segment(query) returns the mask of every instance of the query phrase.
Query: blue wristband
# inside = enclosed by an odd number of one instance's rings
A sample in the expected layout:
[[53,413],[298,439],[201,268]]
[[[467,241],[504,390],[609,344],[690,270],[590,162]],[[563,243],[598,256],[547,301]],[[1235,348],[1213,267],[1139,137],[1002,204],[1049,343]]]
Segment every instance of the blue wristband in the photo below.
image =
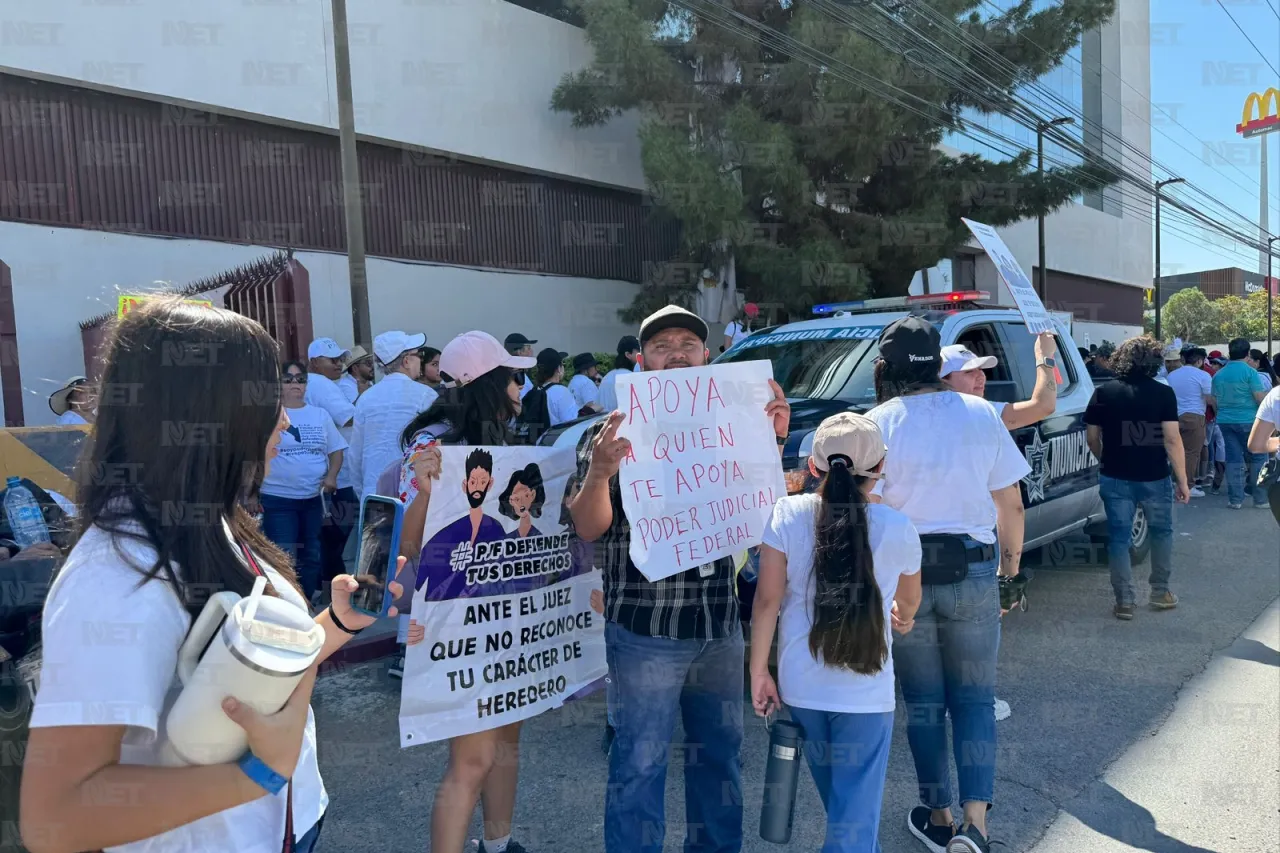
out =
[[275,772],[251,752],[247,752],[237,763],[240,769],[255,783],[272,795],[278,794],[287,785],[289,780]]

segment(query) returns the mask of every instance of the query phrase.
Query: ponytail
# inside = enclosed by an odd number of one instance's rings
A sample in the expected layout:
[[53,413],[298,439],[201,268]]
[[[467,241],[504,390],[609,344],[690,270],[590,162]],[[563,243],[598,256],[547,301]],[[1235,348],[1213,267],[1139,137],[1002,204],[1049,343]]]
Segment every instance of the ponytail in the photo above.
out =
[[831,667],[851,670],[859,674],[872,675],[880,672],[890,652],[884,635],[885,625],[882,595],[875,577],[869,531],[866,500],[861,488],[867,479],[851,474],[849,459],[839,454],[829,458],[831,467],[820,488],[821,505],[817,514],[813,576],[815,585],[812,626],[809,637],[809,647],[814,658]]

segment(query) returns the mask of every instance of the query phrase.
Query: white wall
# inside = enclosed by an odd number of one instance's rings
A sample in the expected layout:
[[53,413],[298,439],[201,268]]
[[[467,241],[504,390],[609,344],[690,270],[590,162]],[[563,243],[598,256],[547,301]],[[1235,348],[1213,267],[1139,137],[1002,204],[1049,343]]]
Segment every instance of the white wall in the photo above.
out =
[[[0,258],[11,267],[27,426],[53,422],[46,398],[69,377],[85,372],[79,322],[100,313],[114,311],[118,294],[186,284],[273,253],[271,248],[188,240],[175,240],[0,222]],[[497,272],[368,259],[372,327],[375,333],[393,328],[427,332],[429,343],[438,347],[460,332],[477,328],[501,338],[515,330],[567,351],[614,351],[618,337],[635,331],[617,320],[617,311],[630,304],[638,286],[621,282]],[[310,273],[314,333],[350,344],[353,340],[346,255],[305,252],[296,255]]]
[[[354,103],[357,133],[514,166],[630,188],[644,187],[634,116],[616,119],[603,128],[573,129],[568,116],[550,111],[549,99],[562,74],[587,67],[593,54],[579,29],[499,0],[349,0],[348,9]],[[337,128],[330,0],[6,0],[0,11],[0,69],[90,83],[110,89],[138,92],[322,128]]]

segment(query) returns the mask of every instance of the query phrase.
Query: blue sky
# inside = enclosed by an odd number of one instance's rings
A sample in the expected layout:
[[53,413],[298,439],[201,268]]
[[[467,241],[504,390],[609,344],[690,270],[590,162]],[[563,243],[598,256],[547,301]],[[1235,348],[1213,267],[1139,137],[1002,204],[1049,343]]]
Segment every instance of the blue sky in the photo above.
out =
[[[1177,185],[1166,192],[1224,219],[1234,211],[1233,225],[1245,230],[1241,217],[1254,225],[1251,233],[1255,234],[1259,217],[1259,139],[1243,140],[1236,132],[1245,100],[1251,92],[1280,86],[1280,81],[1215,0],[1151,0],[1151,92],[1152,152],[1159,178],[1182,176],[1231,210],[1214,209],[1204,195]],[[1211,231],[1179,221],[1176,213],[1162,233],[1162,267],[1165,275],[1231,266],[1257,270],[1259,252],[1211,235]],[[1272,65],[1280,69],[1280,20],[1270,6],[1280,7],[1278,0],[1222,0],[1224,4]],[[1263,137],[1270,147],[1270,231],[1280,234],[1280,132]]]

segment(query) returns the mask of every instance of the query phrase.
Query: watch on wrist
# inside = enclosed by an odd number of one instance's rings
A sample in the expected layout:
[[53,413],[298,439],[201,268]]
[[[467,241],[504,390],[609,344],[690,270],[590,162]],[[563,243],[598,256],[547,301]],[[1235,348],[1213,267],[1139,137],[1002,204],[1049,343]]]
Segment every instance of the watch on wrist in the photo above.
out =
[[1052,357],[1044,357],[1037,362],[1037,367],[1046,367],[1052,369],[1056,368],[1056,360]]
[[783,447],[787,442],[789,437],[789,433],[788,435],[776,436],[776,442],[779,447]]
[[274,771],[249,750],[237,763],[239,767],[249,779],[272,795],[278,794],[287,785],[289,780]]

